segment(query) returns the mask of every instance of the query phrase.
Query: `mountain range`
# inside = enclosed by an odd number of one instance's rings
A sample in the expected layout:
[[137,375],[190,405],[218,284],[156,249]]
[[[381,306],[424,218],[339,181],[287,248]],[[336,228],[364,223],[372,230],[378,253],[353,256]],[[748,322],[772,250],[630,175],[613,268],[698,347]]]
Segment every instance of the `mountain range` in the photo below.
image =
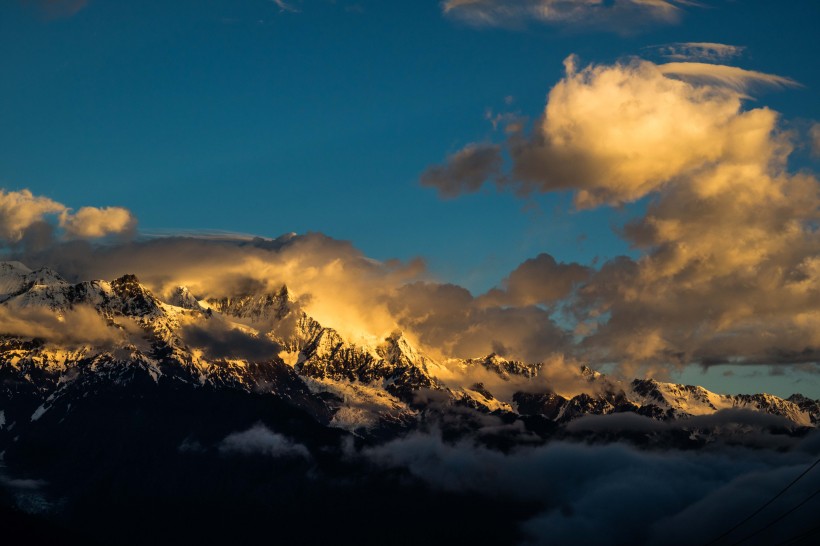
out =
[[[470,359],[433,358],[398,330],[380,338],[347,339],[333,325],[317,322],[285,287],[272,293],[248,293],[214,299],[181,286],[161,298],[128,274],[113,280],[68,281],[50,269],[32,270],[18,262],[2,262],[0,270],[0,480],[7,509],[20,522],[31,516],[87,541],[147,543],[156,539],[137,523],[147,517],[168,530],[167,539],[183,543],[220,536],[207,513],[224,522],[241,517],[248,540],[265,531],[264,519],[270,511],[311,528],[307,531],[278,530],[290,542],[332,539],[332,525],[345,525],[355,517],[373,533],[360,533],[360,543],[376,542],[392,531],[397,517],[406,523],[421,502],[429,515],[448,505],[447,518],[466,524],[453,540],[495,538],[504,544],[517,541],[514,525],[483,525],[477,515],[498,518],[507,511],[529,513],[526,504],[478,502],[457,494],[432,493],[392,470],[362,470],[368,464],[351,455],[420,431],[436,430],[452,442],[468,437],[500,451],[555,439],[605,441],[613,436],[646,447],[697,449],[719,440],[740,441],[759,426],[784,436],[803,436],[818,425],[820,402],[797,394],[785,399],[768,394],[722,395],[698,387],[647,379],[621,380],[579,364],[556,381],[548,363],[526,363],[493,354]],[[396,543],[415,543],[427,533],[423,524],[394,539]],[[339,495],[360,504],[339,510]],[[403,491],[400,501],[390,492],[395,486]],[[265,454],[279,461],[271,471]],[[361,478],[355,486],[346,482],[352,474]],[[324,526],[311,527],[320,512]]]

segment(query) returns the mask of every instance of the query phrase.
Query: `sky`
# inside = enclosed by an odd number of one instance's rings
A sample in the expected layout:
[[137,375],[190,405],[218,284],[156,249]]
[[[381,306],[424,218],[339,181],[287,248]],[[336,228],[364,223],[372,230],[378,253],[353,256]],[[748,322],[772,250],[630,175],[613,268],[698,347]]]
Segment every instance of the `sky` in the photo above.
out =
[[[274,238],[287,233],[326,235],[377,261],[425,262],[421,276],[384,274],[407,301],[390,300],[386,313],[428,346],[445,343],[434,334],[452,323],[486,337],[498,325],[541,322],[517,340],[493,339],[516,356],[539,358],[564,350],[603,365],[618,364],[727,392],[767,391],[785,395],[800,391],[820,397],[816,355],[820,284],[813,285],[819,247],[815,240],[820,103],[817,99],[820,4],[809,0],[781,3],[719,0],[683,1],[419,0],[198,0],[119,2],[107,0],[25,0],[0,2],[0,188],[44,197],[31,214],[14,216],[33,202],[23,197],[6,208],[5,237],[17,251],[32,222],[49,213],[68,239],[95,239],[113,232],[139,237],[223,232]],[[446,342],[448,354],[486,348],[475,341]],[[440,320],[431,321],[411,303],[427,299]],[[428,288],[396,286],[416,279],[439,283],[437,296]],[[443,291],[470,312],[454,320]]]

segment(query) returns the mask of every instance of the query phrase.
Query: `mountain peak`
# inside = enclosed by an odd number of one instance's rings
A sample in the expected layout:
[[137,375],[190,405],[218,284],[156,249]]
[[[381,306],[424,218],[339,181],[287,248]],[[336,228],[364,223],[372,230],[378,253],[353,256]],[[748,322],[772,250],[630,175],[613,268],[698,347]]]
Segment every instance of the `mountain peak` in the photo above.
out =
[[171,305],[185,309],[194,310],[201,310],[202,308],[197,299],[186,286],[177,286],[168,299],[167,303]]
[[159,302],[145,287],[141,285],[136,275],[130,274],[126,274],[111,282],[111,287],[115,295],[118,296],[122,303],[122,307],[120,310],[124,315],[139,316],[154,315],[159,313]]

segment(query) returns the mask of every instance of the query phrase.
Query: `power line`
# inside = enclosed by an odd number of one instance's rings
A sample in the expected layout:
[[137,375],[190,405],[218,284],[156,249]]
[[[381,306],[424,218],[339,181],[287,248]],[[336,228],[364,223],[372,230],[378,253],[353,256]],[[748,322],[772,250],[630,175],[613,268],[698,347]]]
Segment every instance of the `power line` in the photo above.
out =
[[804,505],[820,493],[820,489],[818,489],[802,501],[765,526],[753,532],[742,539],[732,544],[732,546],[736,546],[740,544],[775,525],[777,523]]
[[820,458],[818,458],[805,470],[791,482],[774,496],[752,513],[719,536],[705,545],[707,546],[711,546],[727,536],[757,515],[770,505],[787,491],[817,465],[820,464]]
[[817,533],[820,532],[820,524],[800,534],[777,544],[776,546],[790,546],[796,544],[798,544],[804,540]]

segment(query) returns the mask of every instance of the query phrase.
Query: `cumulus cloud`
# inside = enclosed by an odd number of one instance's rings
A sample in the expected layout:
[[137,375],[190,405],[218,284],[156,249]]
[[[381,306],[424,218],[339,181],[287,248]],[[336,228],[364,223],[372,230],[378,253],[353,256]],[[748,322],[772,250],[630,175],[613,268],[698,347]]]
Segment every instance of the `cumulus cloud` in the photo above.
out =
[[405,284],[398,289],[390,299],[388,309],[402,328],[411,332],[427,347],[433,348],[441,356],[466,358],[484,356],[494,352],[507,357],[518,358],[533,362],[541,361],[567,348],[569,340],[568,334],[553,321],[548,310],[536,306],[508,307],[486,305],[484,301],[471,295],[466,289],[455,285],[424,282]]
[[34,196],[29,190],[11,191],[0,189],[0,241],[15,243],[21,240],[29,228],[41,221],[47,215],[65,213],[66,207],[46,197]]
[[220,452],[227,454],[256,455],[264,455],[276,458],[297,458],[310,459],[310,454],[307,448],[303,445],[292,441],[286,437],[267,428],[263,424],[259,423],[244,431],[232,433],[222,440],[218,447]]
[[[674,451],[641,451],[623,444],[589,445],[557,441],[536,447],[522,447],[506,454],[479,445],[470,440],[447,443],[436,432],[429,434],[419,433],[364,451],[363,455],[381,465],[404,468],[434,487],[452,491],[492,494],[497,497],[534,502],[541,506],[541,511],[522,525],[527,544],[560,543],[594,543],[604,536],[613,543],[674,544],[706,543],[760,506],[803,470],[816,456],[816,448],[811,437],[804,441],[794,440],[780,452],[724,447],[690,452]],[[817,487],[817,480],[806,480],[791,490],[778,509],[766,512],[754,524],[741,527],[730,539],[738,539],[782,513],[783,507],[794,505]],[[762,542],[778,539],[799,534],[814,525],[810,518],[792,517],[787,526],[759,536]]]
[[[811,173],[788,173],[788,157],[792,150],[791,134],[780,130],[778,113],[764,107],[746,108],[745,99],[753,87],[794,85],[790,79],[726,66],[700,63],[656,64],[641,60],[579,68],[574,56],[566,60],[566,76],[550,91],[545,111],[530,133],[514,130],[502,147],[513,163],[509,173],[493,174],[495,183],[521,193],[572,191],[578,208],[620,204],[650,197],[645,215],[628,224],[621,233],[643,255],[637,260],[623,257],[610,261],[586,277],[581,269],[571,270],[576,277],[562,286],[575,286],[568,298],[578,323],[575,332],[581,340],[574,353],[593,360],[651,366],[660,374],[670,363],[763,362],[804,362],[816,360],[818,316],[814,304],[818,292],[820,243],[815,227],[818,210],[818,181]],[[521,296],[507,300],[522,305],[534,301],[542,285],[522,282]],[[515,277],[507,278],[506,297],[515,294]]]
[[[751,145],[768,145],[767,156],[771,156],[777,143],[767,136],[775,129],[776,114],[763,108],[743,112],[742,102],[746,88],[755,83],[787,84],[790,80],[735,68],[697,63],[672,63],[661,66],[641,59],[613,65],[591,65],[579,70],[574,56],[566,60],[566,76],[550,91],[545,111],[529,136],[518,130],[510,136],[505,146],[514,164],[508,176],[498,176],[490,168],[482,172],[484,179],[493,177],[497,185],[512,188],[521,194],[537,191],[573,190],[577,207],[584,207],[633,201],[659,189],[669,182],[722,162],[743,160],[743,154],[757,153],[759,149],[747,150],[737,144],[753,137],[752,127],[764,135]],[[421,178],[428,183],[436,181],[440,192],[451,195],[454,189],[461,188],[462,192],[476,191],[480,185],[443,180],[443,174],[453,171],[452,159],[460,156],[455,154],[445,167],[434,167]],[[471,175],[473,180],[480,178],[477,168]]]
[[0,189],[0,244],[32,243],[36,242],[35,246],[43,246],[44,240],[50,240],[54,230],[54,218],[66,237],[73,238],[98,238],[113,234],[128,234],[133,232],[137,222],[128,210],[120,207],[97,208],[93,207],[82,207],[76,213],[64,205],[46,197],[33,195],[29,190],[11,191]]
[[527,260],[520,265],[506,278],[502,282],[500,288],[492,289],[480,299],[483,305],[491,304],[505,306],[526,306],[539,304],[546,305],[552,304],[569,296],[575,286],[579,285],[590,276],[592,269],[577,263],[558,263],[550,254],[542,253],[534,258]]
[[681,42],[652,47],[648,49],[654,50],[659,55],[674,61],[687,61],[720,62],[726,61],[739,56],[743,53],[746,48],[742,46],[737,46],[725,44],[708,42]]
[[447,16],[477,27],[517,27],[531,22],[551,24],[570,24],[598,26],[616,32],[623,32],[635,25],[650,23],[675,23],[680,19],[682,12],[680,5],[692,4],[692,2],[677,0],[616,0],[612,1],[596,0],[445,0],[442,4],[443,13]]
[[64,214],[60,223],[70,237],[81,238],[99,238],[114,233],[126,233],[133,232],[137,222],[128,209],[120,207],[106,207],[102,208],[90,207],[83,207],[73,214]]

